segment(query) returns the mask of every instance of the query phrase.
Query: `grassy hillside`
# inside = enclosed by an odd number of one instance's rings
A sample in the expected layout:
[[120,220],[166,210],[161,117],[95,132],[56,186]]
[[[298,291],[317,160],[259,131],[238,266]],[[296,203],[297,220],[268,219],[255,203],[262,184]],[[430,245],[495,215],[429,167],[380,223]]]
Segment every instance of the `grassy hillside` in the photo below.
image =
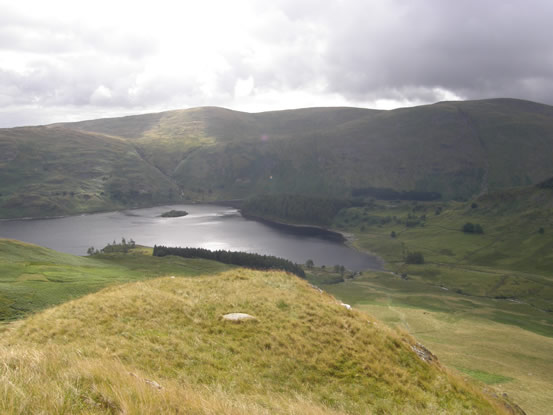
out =
[[[408,203],[378,203],[372,207],[356,208],[341,211],[336,217],[334,227],[354,232],[357,238],[355,243],[358,247],[380,253],[389,263],[392,269],[399,273],[421,273],[438,285],[442,283],[467,294],[503,298],[516,298],[544,310],[553,311],[553,221],[553,190],[526,187],[487,194],[466,203]],[[406,253],[420,250],[425,259],[425,265],[405,265]],[[466,223],[480,224],[483,229],[483,234],[466,233],[461,230]],[[463,274],[462,278],[453,279],[454,283],[445,279],[445,275],[454,275],[456,269]],[[396,237],[390,237],[393,231]]]
[[[384,201],[342,210],[335,218],[333,227],[354,235],[353,245],[377,253],[387,260],[389,272],[366,272],[345,281],[332,271],[314,270],[307,278],[344,301],[370,313],[392,326],[400,327],[430,346],[445,363],[483,382],[493,384],[515,398],[529,414],[548,414],[553,404],[550,391],[553,386],[553,286],[553,188],[522,187],[483,195],[467,203],[451,202],[402,202]],[[408,252],[422,252],[425,264],[405,264]],[[462,233],[462,226],[468,222],[481,225],[484,233]]]
[[[413,413],[516,413],[516,408],[480,391],[446,370],[409,336],[386,328],[364,313],[344,308],[334,298],[311,287],[308,283],[288,274],[237,269],[217,275],[182,277],[176,267],[177,278],[168,277],[112,287],[1,327],[0,356],[4,363],[0,368],[0,412],[7,414],[26,413],[145,413],[250,414],[283,413],[306,414]],[[220,316],[230,312],[245,312],[255,316],[255,320],[238,323],[224,322]],[[431,360],[424,361],[414,350]]]
[[[362,275],[342,283],[320,286],[343,301],[351,304],[357,309],[365,311],[391,327],[397,327],[415,337],[433,351],[447,367],[452,367],[476,380],[492,386],[501,393],[506,393],[520,405],[528,415],[549,415],[553,404],[553,399],[550,392],[553,386],[553,339],[550,328],[548,334],[542,334],[532,329],[532,325],[543,317],[543,313],[530,311],[520,304],[488,298],[463,295],[451,290],[447,290],[415,277],[405,280],[400,277],[385,273],[364,272]],[[497,318],[503,314],[515,314],[519,317],[519,324],[515,324],[508,320]]]
[[252,114],[211,107],[45,126],[0,130],[0,217],[53,215],[188,200],[209,200],[242,198],[261,193],[298,193],[336,197],[350,197],[352,190],[369,187],[440,192],[445,199],[464,198],[490,190],[535,183],[553,175],[553,166],[547,156],[553,153],[553,107],[510,98],[478,101],[452,102],[388,111],[377,111],[354,108],[315,108]]
[[267,135],[267,140],[246,140],[220,143],[210,147],[203,147],[192,153],[174,171],[176,181],[199,193],[198,197],[214,195],[225,198],[242,197],[263,192],[274,193],[301,193],[347,197],[352,189],[368,187],[388,187],[400,190],[420,190],[441,192],[445,198],[465,198],[483,191],[517,185],[535,183],[553,174],[547,155],[553,150],[553,108],[511,99],[485,101],[445,103],[391,111],[373,112],[349,121],[314,130],[307,128],[284,137]]
[[123,139],[66,129],[61,127],[26,127],[0,130],[0,213],[1,217],[48,216],[121,208],[127,206],[149,205],[175,200],[179,193],[178,187],[154,166],[146,162],[134,146]]

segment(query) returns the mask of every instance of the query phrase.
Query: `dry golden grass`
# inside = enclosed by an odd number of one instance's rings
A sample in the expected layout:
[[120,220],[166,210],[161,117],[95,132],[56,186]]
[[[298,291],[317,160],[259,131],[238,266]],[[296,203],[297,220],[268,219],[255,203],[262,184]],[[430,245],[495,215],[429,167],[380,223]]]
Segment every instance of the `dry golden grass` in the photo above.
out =
[[445,365],[463,370],[475,371],[477,378],[479,374],[498,377],[497,383],[492,382],[492,387],[500,393],[506,393],[530,415],[550,415],[553,404],[553,397],[551,390],[553,383],[553,366],[551,359],[553,352],[553,339],[516,327],[463,315],[453,316],[449,314],[407,307],[374,305],[365,304],[358,306],[391,325],[398,325],[409,331],[434,351]]
[[119,361],[106,359],[85,359],[77,353],[70,355],[62,355],[51,348],[41,352],[35,349],[15,351],[1,348],[0,355],[4,364],[1,380],[2,387],[0,407],[3,413],[23,414],[86,413],[96,413],[153,414],[161,413],[212,414],[266,414],[278,412],[289,414],[342,414],[300,398],[292,399],[276,395],[270,397],[242,396],[227,392],[218,387],[195,386],[181,382],[166,379],[160,388],[142,373],[137,371],[132,372]]
[[[388,329],[361,312],[344,308],[331,296],[313,289],[308,283],[288,274],[237,269],[217,276],[190,278],[165,278],[113,287],[48,310],[2,328],[0,349],[0,414],[48,414],[101,413],[130,414],[165,413],[208,414],[340,414],[344,413],[463,414],[509,413],[502,403],[492,399],[435,363],[426,363],[413,353],[414,340],[406,334]],[[220,317],[227,312],[245,312],[255,316],[257,320],[240,323],[225,322]]]

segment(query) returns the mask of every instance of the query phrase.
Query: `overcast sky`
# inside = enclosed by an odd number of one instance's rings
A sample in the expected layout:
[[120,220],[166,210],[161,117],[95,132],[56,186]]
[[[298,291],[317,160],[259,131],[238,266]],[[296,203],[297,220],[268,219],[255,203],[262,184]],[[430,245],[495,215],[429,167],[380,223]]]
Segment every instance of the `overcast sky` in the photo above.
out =
[[122,1],[84,0],[56,1],[0,0],[0,127],[36,124],[212,105],[253,112],[312,106],[357,106],[373,108],[393,108],[447,100],[498,97],[515,97],[553,104],[553,0],[266,0]]

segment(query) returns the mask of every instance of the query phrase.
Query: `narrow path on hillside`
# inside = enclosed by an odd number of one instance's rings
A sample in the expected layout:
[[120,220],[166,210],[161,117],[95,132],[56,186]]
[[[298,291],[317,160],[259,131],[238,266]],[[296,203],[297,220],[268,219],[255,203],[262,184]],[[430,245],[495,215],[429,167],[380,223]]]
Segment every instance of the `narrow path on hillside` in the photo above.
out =
[[404,313],[397,308],[392,305],[392,298],[388,295],[387,294],[388,305],[388,309],[397,315],[398,315],[401,325],[410,333],[411,333],[411,329],[406,319],[405,313]]

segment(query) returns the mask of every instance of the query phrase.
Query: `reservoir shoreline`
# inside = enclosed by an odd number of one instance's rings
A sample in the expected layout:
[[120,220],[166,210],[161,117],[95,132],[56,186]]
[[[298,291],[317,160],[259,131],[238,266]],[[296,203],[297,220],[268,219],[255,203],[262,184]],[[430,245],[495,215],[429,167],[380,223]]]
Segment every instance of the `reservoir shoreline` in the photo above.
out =
[[[309,259],[320,265],[333,266],[339,263],[354,271],[382,269],[383,261],[376,255],[361,251],[352,245],[352,238],[337,231],[309,225],[290,224],[251,215],[244,215],[234,206],[230,207],[224,202],[219,205],[210,204],[162,205],[156,207],[118,210],[47,218],[15,218],[0,220],[0,237],[18,240],[76,255],[84,255],[90,246],[98,248],[123,237],[133,239],[139,244],[147,246],[159,245],[196,247],[213,250],[231,250],[278,256],[300,264],[304,263]],[[189,215],[177,218],[161,218],[160,214],[166,210],[176,208],[188,211]]]
[[243,217],[248,220],[253,220],[267,225],[276,228],[295,234],[306,236],[320,237],[337,242],[344,243],[348,241],[348,238],[342,233],[318,226],[298,224],[291,224],[255,215],[246,214],[241,211],[240,212]]

